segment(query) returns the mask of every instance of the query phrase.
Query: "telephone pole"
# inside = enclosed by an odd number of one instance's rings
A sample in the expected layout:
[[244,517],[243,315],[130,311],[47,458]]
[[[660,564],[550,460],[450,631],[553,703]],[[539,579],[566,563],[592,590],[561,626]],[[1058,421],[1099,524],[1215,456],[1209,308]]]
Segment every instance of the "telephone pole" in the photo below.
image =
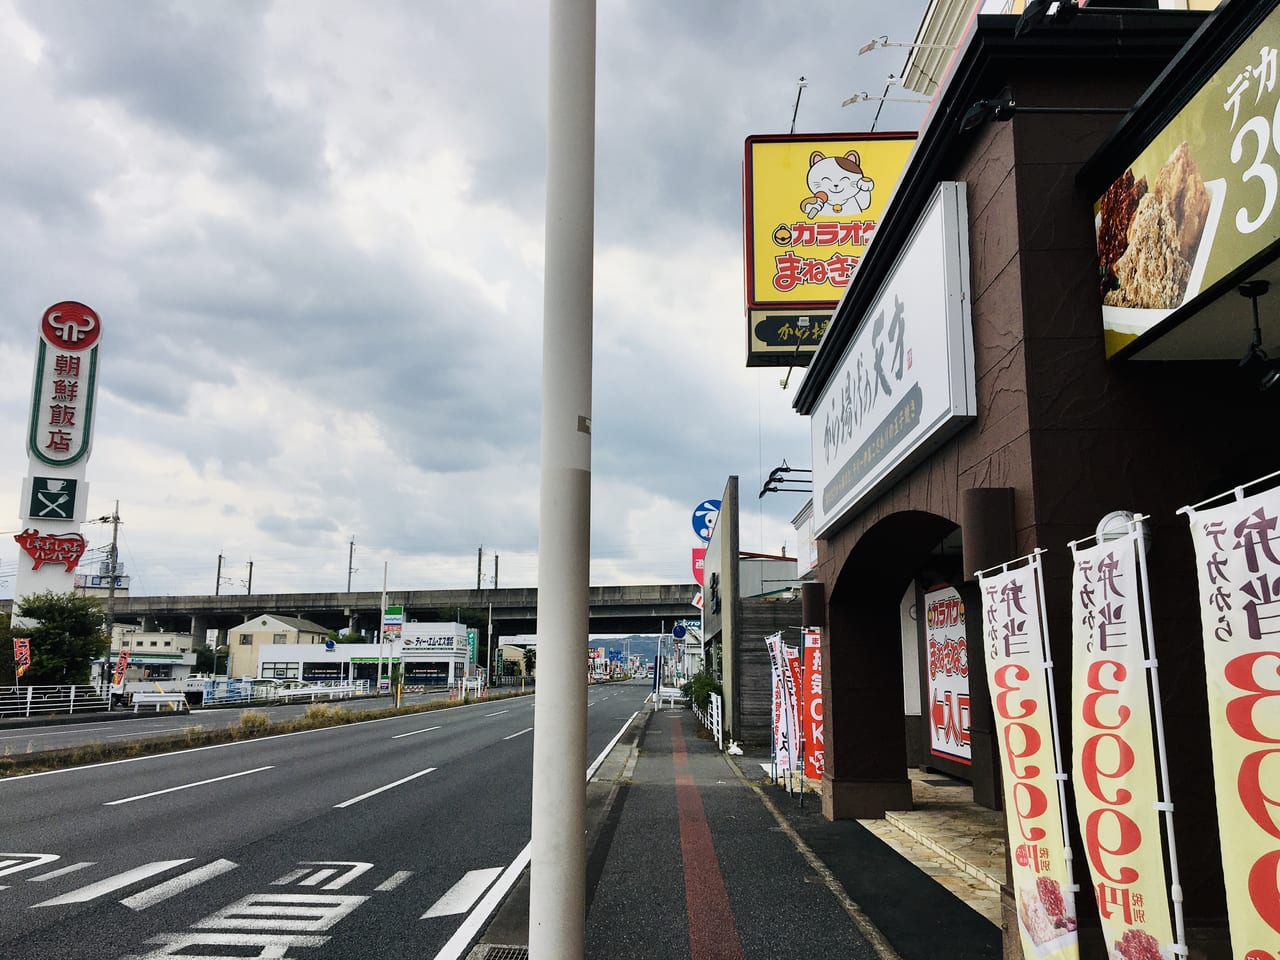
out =
[[109,637],[113,626],[114,603],[117,572],[118,540],[118,527],[120,522],[117,499],[111,518],[113,531],[110,552],[110,580],[108,588],[107,609],[107,628]]
[[222,581],[221,572],[224,556],[220,553],[217,559],[217,568],[215,588],[215,596],[220,594],[220,586]]
[[251,595],[252,590],[253,562],[251,559],[248,563],[248,574],[246,595]]
[[477,562],[477,575],[476,588],[478,592],[481,588],[483,555],[483,546],[481,545],[478,549]]
[[348,567],[347,592],[351,593],[352,576],[354,569],[353,563],[354,557],[354,536],[351,537],[349,548],[349,560]]

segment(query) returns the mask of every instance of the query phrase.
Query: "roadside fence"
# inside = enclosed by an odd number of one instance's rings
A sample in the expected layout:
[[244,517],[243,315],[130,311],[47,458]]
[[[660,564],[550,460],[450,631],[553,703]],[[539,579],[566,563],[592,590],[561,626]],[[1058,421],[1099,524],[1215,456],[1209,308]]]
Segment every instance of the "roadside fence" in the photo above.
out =
[[723,750],[722,701],[722,696],[712,691],[707,711],[700,710],[696,704],[692,704],[692,710],[699,721],[713,734],[719,749]]
[[0,687],[0,718],[29,717],[33,715],[82,713],[94,711],[107,711],[108,703],[92,685],[74,685],[48,686],[32,685]]

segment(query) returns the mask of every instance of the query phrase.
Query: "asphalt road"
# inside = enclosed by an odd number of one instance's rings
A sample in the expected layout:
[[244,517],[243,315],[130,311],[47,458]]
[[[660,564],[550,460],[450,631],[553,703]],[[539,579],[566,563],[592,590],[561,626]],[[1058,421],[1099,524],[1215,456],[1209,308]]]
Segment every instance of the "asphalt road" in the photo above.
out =
[[[264,713],[274,722],[303,715],[312,704],[308,702],[276,705],[250,704],[230,707],[198,708],[187,714],[151,711],[135,713],[128,709],[118,709],[109,715],[89,713],[83,723],[59,723],[36,726],[7,726],[0,721],[0,753],[30,753],[84,745],[95,742],[114,743],[175,735],[192,726],[215,729],[237,724],[243,709],[251,709]],[[389,697],[330,701],[336,707],[348,706],[353,710],[385,708],[392,703]],[[437,692],[407,695],[401,701],[408,706],[446,698],[448,689]]]
[[[405,958],[451,960],[461,957],[488,909],[518,873],[529,840],[533,702],[528,697],[0,781],[0,957],[17,960],[200,957]],[[588,690],[588,758],[598,756],[643,703],[647,682],[595,686]]]

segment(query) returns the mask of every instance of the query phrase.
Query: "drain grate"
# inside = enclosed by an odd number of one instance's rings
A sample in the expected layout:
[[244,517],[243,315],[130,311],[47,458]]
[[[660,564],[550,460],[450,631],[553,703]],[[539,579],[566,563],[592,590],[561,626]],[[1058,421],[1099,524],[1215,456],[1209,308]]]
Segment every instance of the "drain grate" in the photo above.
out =
[[470,960],[528,960],[529,956],[528,946],[481,945],[471,955]]

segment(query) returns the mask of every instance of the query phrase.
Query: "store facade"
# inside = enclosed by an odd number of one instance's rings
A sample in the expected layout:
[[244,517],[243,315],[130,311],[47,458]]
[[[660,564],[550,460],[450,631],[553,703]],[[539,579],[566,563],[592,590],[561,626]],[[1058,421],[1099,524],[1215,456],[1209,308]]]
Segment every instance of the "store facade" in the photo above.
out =
[[[972,781],[976,801],[998,808],[1004,787],[999,734],[988,685],[978,573],[1043,550],[1043,604],[1059,714],[1072,703],[1073,543],[1096,536],[1101,520],[1120,511],[1144,513],[1151,627],[1159,652],[1170,795],[1176,800],[1187,941],[1210,956],[1226,956],[1227,916],[1217,830],[1200,607],[1192,542],[1179,509],[1280,469],[1274,426],[1280,390],[1260,390],[1259,369],[1239,362],[1251,342],[1250,302],[1235,291],[1242,280],[1265,278],[1276,258],[1277,215],[1261,214],[1276,178],[1258,170],[1280,151],[1269,126],[1280,95],[1266,69],[1280,43],[1267,24],[1275,4],[1225,3],[1214,14],[1100,11],[1015,35],[1015,17],[978,18],[935,102],[891,205],[796,396],[796,411],[810,418],[814,474],[815,583],[820,585],[827,748],[822,810],[831,818],[877,817],[912,805],[907,766],[918,763]],[[1104,299],[1117,283],[1098,242],[1103,194],[1152,148],[1164,164],[1178,149],[1162,131],[1209,84],[1227,116],[1240,76],[1254,80],[1246,100],[1263,102],[1269,136],[1257,155],[1210,133],[1221,152],[1222,177],[1245,183],[1233,196],[1253,239],[1219,247],[1192,292],[1162,314],[1104,318]],[[1109,955],[1087,873],[1080,864],[1080,957]],[[1012,880],[1005,888],[1006,956],[1022,955]],[[1244,44],[1259,72],[1247,74],[1231,58]],[[1136,335],[1116,338],[1116,323],[1147,323]],[[1262,342],[1276,347],[1280,328],[1263,323]],[[1092,850],[1067,817],[1075,850]],[[1063,725],[1063,756],[1072,756],[1070,724]]]

